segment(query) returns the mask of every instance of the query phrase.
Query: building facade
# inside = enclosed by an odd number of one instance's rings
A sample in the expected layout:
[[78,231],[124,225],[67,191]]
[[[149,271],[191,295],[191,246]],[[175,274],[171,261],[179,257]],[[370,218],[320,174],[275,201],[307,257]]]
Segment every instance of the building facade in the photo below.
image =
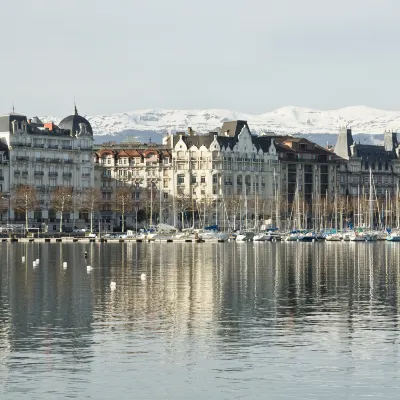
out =
[[[95,184],[100,192],[100,202],[99,209],[100,221],[104,229],[109,231],[122,229],[122,216],[124,212],[124,229],[153,225],[159,222],[171,224],[173,220],[172,215],[172,200],[173,190],[171,182],[172,172],[171,153],[165,146],[154,143],[145,144],[132,142],[120,143],[111,142],[95,146]],[[122,212],[122,200],[126,203]]]
[[347,162],[342,163],[338,172],[338,191],[341,197],[349,199],[348,213],[355,225],[366,225],[371,217],[367,215],[370,208],[369,204],[371,198],[374,203],[371,207],[374,213],[374,223],[389,226],[399,225],[399,215],[400,211],[399,196],[400,170],[400,147],[397,137],[397,133],[389,131],[384,132],[384,145],[371,145],[356,143],[353,138],[351,129],[341,128],[334,151]]
[[172,149],[173,172],[172,176],[173,196],[175,203],[175,225],[184,225],[184,218],[180,223],[176,217],[188,210],[192,211],[192,226],[197,220],[198,226],[216,225],[224,230],[228,229],[249,228],[270,218],[272,203],[279,188],[279,182],[275,175],[279,173],[278,157],[273,137],[258,137],[252,135],[246,121],[225,122],[219,132],[211,132],[206,135],[196,135],[189,129],[187,133],[181,133],[167,136],[163,142]]
[[74,205],[64,217],[66,225],[81,225],[87,223],[87,216],[80,212],[80,201],[88,190],[94,186],[93,159],[93,134],[91,125],[86,119],[79,115],[75,106],[75,113],[63,119],[57,126],[53,123],[44,123],[37,118],[29,119],[24,115],[13,113],[6,115],[0,116],[0,156],[3,149],[2,161],[0,165],[2,169],[2,198],[7,198],[8,205],[7,219],[2,214],[2,222],[6,219],[10,222],[16,223],[25,219],[25,214],[13,209],[13,197],[20,185],[34,187],[38,204],[29,214],[30,225],[40,227],[45,223],[50,231],[59,229],[58,223],[60,219],[60,214],[52,210],[52,194],[60,187],[70,189]]

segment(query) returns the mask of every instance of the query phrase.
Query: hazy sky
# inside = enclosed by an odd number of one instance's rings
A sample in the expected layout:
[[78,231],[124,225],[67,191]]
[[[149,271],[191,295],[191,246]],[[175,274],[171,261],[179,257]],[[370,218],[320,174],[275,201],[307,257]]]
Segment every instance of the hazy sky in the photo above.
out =
[[223,108],[252,113],[262,113],[281,106],[294,105],[325,109],[361,104],[380,108],[400,110],[399,0],[114,0],[12,0],[1,4],[2,19],[0,33],[2,39],[0,113],[10,112],[14,100],[15,111],[31,115],[67,115],[72,111],[74,95],[81,114],[101,114],[147,108]]

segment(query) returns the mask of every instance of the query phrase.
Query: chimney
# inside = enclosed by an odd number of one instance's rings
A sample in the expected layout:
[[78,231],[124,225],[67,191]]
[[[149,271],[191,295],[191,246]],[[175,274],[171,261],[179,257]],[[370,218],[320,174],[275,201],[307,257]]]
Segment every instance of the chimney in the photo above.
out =
[[339,156],[343,158],[348,160],[349,159],[351,155],[351,151],[350,146],[352,146],[354,142],[351,129],[347,128],[343,127],[345,128],[340,128],[339,133],[335,147],[335,153]]
[[386,131],[384,133],[384,146],[386,151],[391,152],[395,151],[395,150],[399,144],[398,141],[396,132]]

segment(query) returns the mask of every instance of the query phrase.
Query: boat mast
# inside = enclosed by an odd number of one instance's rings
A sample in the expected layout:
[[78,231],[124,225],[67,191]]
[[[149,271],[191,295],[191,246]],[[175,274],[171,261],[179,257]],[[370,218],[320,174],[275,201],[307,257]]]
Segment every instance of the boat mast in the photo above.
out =
[[369,203],[369,221],[371,231],[373,228],[373,195],[372,190],[373,192],[372,181],[372,170],[370,167],[370,184]]

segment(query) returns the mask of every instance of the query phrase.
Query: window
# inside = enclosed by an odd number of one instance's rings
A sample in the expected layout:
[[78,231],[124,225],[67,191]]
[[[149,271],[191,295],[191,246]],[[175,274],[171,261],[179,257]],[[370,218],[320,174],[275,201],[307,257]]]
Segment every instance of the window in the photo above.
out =
[[191,182],[192,184],[196,184],[196,176],[192,176],[191,178]]
[[178,185],[183,184],[184,184],[184,176],[183,174],[179,174],[177,177],[177,181]]
[[168,199],[168,193],[164,192],[163,194],[163,198],[166,199]]
[[201,183],[205,183],[205,176],[201,176]]
[[213,184],[217,184],[218,182],[218,175],[213,175]]

